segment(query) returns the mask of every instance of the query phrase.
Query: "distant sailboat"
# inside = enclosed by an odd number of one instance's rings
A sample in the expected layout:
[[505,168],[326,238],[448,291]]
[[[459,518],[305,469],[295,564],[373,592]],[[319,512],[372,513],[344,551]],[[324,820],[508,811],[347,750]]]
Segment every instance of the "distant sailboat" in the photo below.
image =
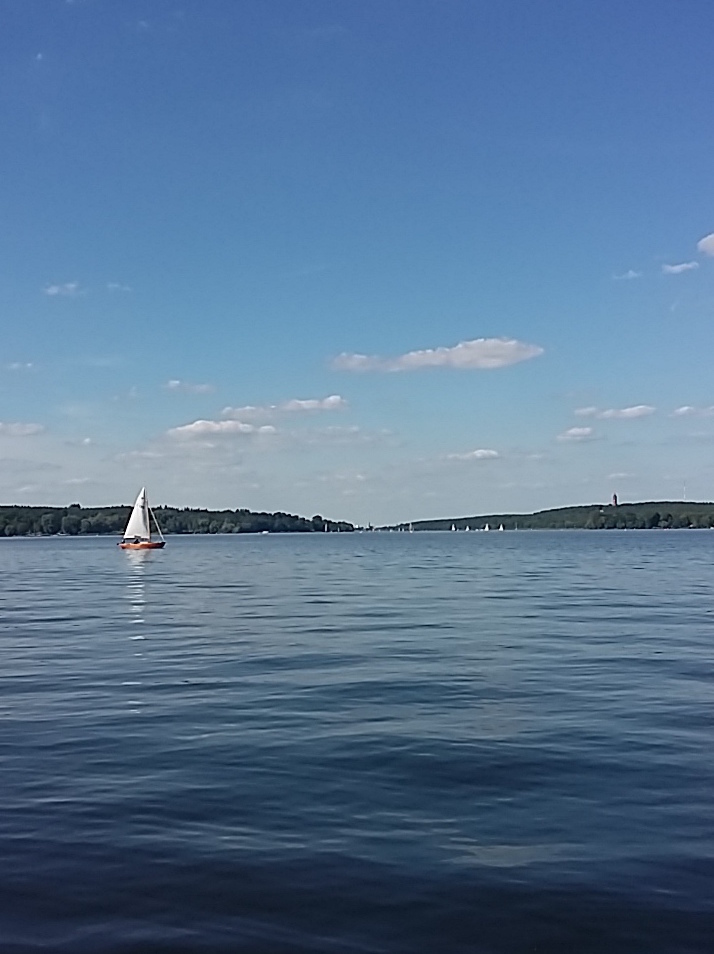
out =
[[452,524],[451,527],[451,531],[456,531],[456,528],[454,524]]
[[[142,488],[137,498],[128,521],[122,540],[118,545],[123,549],[139,550],[158,549],[165,547],[165,541],[155,516],[149,506],[145,488]],[[151,540],[151,519],[152,518],[159,536],[160,540]]]
[[504,531],[504,525],[502,524],[501,523],[498,529],[500,530],[498,531]]
[[487,522],[484,528],[484,531],[490,531],[490,527],[488,523]]

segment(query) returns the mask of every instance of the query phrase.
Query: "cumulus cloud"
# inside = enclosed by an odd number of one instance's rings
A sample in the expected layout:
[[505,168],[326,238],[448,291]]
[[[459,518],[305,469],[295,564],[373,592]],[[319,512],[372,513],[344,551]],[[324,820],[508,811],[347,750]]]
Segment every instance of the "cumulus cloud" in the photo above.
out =
[[697,248],[700,253],[709,256],[714,256],[714,233],[710,233],[698,241]]
[[231,407],[225,407],[222,412],[223,417],[246,420],[266,419],[280,413],[306,413],[322,411],[343,410],[348,406],[348,402],[339,395],[331,395],[321,399],[290,399],[279,404],[259,406],[249,405],[235,408]]
[[579,408],[574,411],[576,415],[585,417],[589,416],[604,420],[615,419],[634,419],[648,416],[654,413],[656,408],[649,405],[637,405],[619,409],[612,408],[603,410],[591,406]]
[[675,409],[672,413],[672,417],[684,417],[688,416],[693,417],[710,417],[714,416],[714,406],[697,407],[685,405]]
[[642,277],[642,272],[638,272],[630,268],[629,270],[621,274],[613,274],[613,280],[620,281],[625,281],[637,279]]
[[165,386],[168,390],[178,391],[188,393],[210,393],[214,391],[214,387],[210,384],[194,384],[176,379],[172,379],[167,382]]
[[266,425],[258,427],[252,424],[235,420],[214,421],[210,420],[198,420],[192,423],[172,428],[167,432],[170,437],[177,438],[190,438],[212,436],[228,436],[257,434],[262,435],[275,434],[276,430],[272,425]]
[[593,427],[574,427],[569,429],[557,436],[557,440],[565,442],[579,442],[593,439]]
[[498,452],[492,449],[475,449],[475,450],[463,453],[455,453],[447,455],[448,460],[464,461],[496,459],[500,456]]
[[462,342],[454,346],[413,351],[394,357],[345,353],[339,355],[331,361],[333,369],[357,372],[376,371],[392,372],[401,371],[411,371],[437,367],[464,370],[480,370],[501,368],[539,356],[545,351],[542,347],[507,338],[481,338]]
[[53,284],[45,287],[44,294],[50,297],[75,297],[80,294],[80,290],[79,283],[75,281],[61,284]]
[[699,263],[695,261],[691,261],[674,265],[664,264],[662,266],[662,273],[667,274],[674,275],[683,273],[689,271],[699,269]]
[[38,434],[44,431],[44,427],[36,423],[18,423],[20,422],[10,423],[0,422],[0,435],[24,437]]

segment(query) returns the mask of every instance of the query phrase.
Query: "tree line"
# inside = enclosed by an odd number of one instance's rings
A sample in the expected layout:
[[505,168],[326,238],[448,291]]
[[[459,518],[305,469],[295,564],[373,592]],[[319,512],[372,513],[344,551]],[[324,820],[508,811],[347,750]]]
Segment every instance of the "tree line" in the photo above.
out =
[[[328,520],[319,515],[307,518],[285,513],[255,512],[245,509],[214,511],[203,509],[156,507],[154,511],[163,534],[272,533],[317,532],[349,532],[355,529],[352,523]],[[130,505],[94,508],[83,508],[77,503],[65,508],[11,505],[0,507],[0,536],[30,536],[120,534],[124,531],[131,509]]]
[[[494,514],[413,522],[413,530],[450,530],[452,526],[457,530],[483,530],[486,525],[493,530],[503,525],[504,530],[523,529],[585,529],[589,530],[616,529],[714,529],[714,502],[661,501],[657,502],[623,503],[615,506],[597,504],[544,510],[529,514]],[[408,529],[409,524],[400,524],[392,529]]]

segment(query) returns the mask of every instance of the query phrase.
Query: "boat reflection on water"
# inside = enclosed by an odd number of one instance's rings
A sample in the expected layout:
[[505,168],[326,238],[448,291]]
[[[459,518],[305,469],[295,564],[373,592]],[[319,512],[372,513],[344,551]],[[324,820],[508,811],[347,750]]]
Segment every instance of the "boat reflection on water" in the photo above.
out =
[[[143,624],[145,620],[146,592],[146,579],[147,561],[151,558],[152,550],[125,550],[126,557],[130,574],[130,578],[127,584],[127,599],[129,607],[131,624]],[[136,635],[132,638],[144,638]]]

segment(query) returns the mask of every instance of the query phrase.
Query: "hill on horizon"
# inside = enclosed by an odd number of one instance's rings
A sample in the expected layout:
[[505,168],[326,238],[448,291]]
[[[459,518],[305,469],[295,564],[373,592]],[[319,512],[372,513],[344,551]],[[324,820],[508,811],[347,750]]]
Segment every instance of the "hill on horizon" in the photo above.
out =
[[502,525],[504,530],[523,529],[677,529],[681,528],[706,529],[714,527],[714,502],[664,501],[578,505],[537,511],[532,513],[496,513],[415,521],[396,524],[380,529],[407,530],[411,527],[415,531],[471,530],[498,529]]

